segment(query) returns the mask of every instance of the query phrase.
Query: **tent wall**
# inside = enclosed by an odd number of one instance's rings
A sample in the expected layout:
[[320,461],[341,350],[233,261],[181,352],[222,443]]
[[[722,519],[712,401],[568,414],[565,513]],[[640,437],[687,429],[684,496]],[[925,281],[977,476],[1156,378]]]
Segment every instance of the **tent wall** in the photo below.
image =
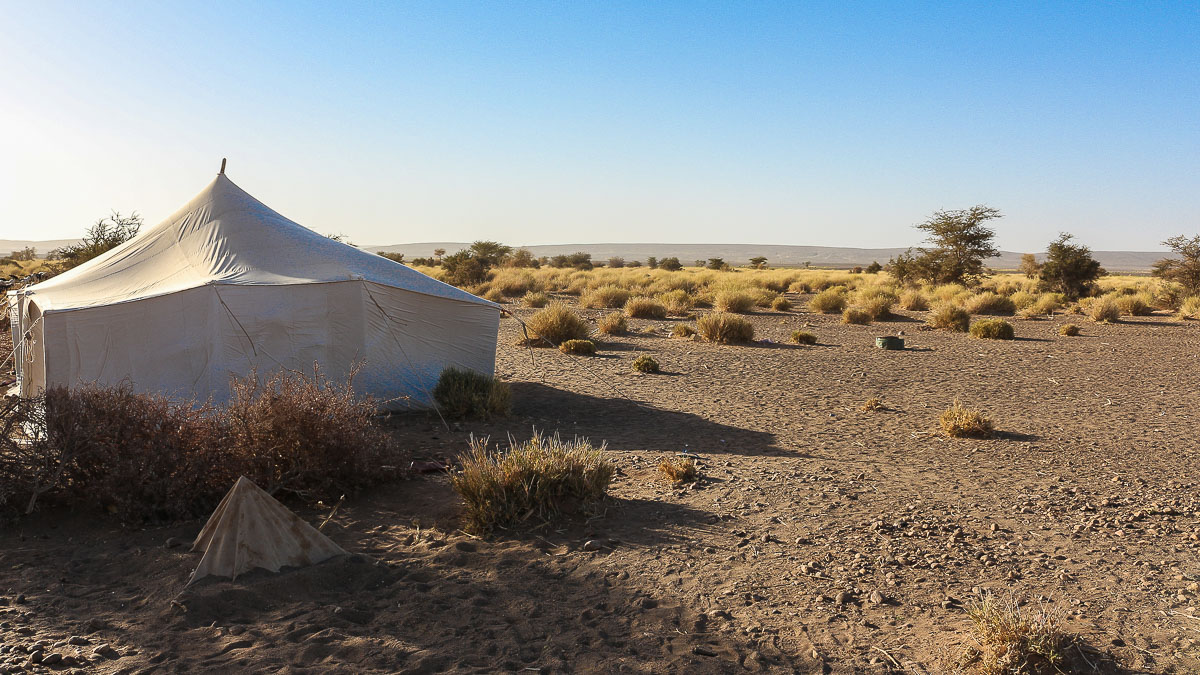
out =
[[452,365],[492,374],[499,314],[494,307],[440,298],[361,281],[270,286],[252,285],[211,285],[152,298],[94,308],[47,313],[42,324],[48,341],[38,359],[46,373],[40,384],[75,386],[84,382],[111,386],[126,381],[137,391],[221,401],[229,398],[229,379],[257,369],[261,375],[285,368],[311,374],[315,362],[332,381],[344,381],[354,364],[361,366],[354,387],[395,409],[429,404],[428,394],[443,368]]

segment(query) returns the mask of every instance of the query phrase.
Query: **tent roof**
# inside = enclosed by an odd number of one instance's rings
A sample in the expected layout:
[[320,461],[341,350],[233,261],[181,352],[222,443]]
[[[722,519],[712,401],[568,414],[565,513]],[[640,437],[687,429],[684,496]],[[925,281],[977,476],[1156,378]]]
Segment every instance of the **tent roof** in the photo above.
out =
[[327,238],[290,220],[255,199],[221,173],[203,191],[167,219],[121,245],[69,271],[24,290],[45,311],[77,309],[143,299],[207,285],[289,285],[364,280],[437,297],[494,306],[494,304],[383,257]]

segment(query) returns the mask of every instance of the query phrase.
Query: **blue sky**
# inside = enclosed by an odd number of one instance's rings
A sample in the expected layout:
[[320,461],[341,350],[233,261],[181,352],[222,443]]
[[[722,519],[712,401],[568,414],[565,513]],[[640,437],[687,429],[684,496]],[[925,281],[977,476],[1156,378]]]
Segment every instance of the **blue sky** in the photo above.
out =
[[73,237],[111,209],[139,211],[153,224],[200,191],[228,156],[230,177],[270,206],[303,224],[366,244],[494,239],[517,244],[596,242],[725,242],[880,247],[918,244],[914,225],[935,210],[986,203],[1006,213],[995,225],[1003,249],[1035,252],[1063,229],[1095,249],[1155,250],[1167,235],[1200,232],[1200,3],[848,3],[558,2],[250,3],[35,3],[0,1],[0,238]]

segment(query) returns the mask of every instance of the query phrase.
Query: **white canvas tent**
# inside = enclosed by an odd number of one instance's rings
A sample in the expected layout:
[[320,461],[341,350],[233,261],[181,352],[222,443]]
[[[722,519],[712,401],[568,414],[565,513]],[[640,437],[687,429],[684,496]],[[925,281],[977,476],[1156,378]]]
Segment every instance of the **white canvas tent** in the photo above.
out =
[[228,397],[231,376],[286,368],[310,373],[315,362],[329,378],[341,382],[355,363],[361,367],[354,388],[395,408],[430,405],[429,393],[443,369],[452,365],[490,375],[494,372],[499,306],[377,255],[340,243],[292,222],[247,194],[222,173],[179,211],[120,246],[57,277],[9,294],[20,393],[30,395],[54,385],[129,383],[137,391],[221,401]]

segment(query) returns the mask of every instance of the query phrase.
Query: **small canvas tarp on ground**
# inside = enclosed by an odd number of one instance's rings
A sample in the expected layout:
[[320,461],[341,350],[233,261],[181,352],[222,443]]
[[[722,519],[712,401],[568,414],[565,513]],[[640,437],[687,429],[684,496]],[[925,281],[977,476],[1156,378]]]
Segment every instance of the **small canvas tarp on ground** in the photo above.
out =
[[391,408],[430,405],[429,394],[444,368],[454,366],[490,375],[494,372],[499,306],[377,255],[337,242],[292,222],[247,194],[222,173],[187,205],[155,227],[87,263],[37,285],[8,293],[21,395],[32,395],[53,385],[76,386],[87,382],[110,386],[126,382],[136,391],[220,401],[228,399],[230,377],[286,369],[311,373],[315,362],[331,380],[340,381],[357,365],[355,391],[371,395]]

